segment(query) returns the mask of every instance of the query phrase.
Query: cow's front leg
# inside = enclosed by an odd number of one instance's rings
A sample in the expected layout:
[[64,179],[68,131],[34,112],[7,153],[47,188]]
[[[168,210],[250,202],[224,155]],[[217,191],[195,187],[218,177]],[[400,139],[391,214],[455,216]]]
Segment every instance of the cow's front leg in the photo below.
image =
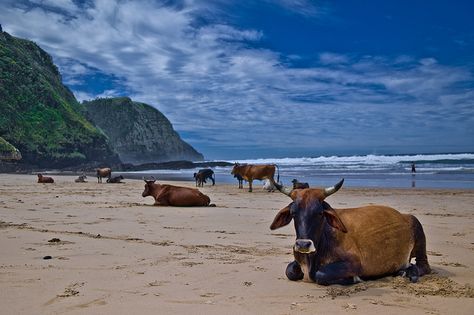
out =
[[249,180],[249,192],[252,192],[252,180]]
[[301,267],[297,261],[293,261],[287,265],[286,272],[285,272],[288,279],[292,281],[296,281],[301,280],[304,278],[304,274],[302,271]]
[[316,272],[312,278],[314,279],[317,284],[323,285],[340,284],[347,285],[357,283],[362,281],[357,275],[358,268],[352,263],[348,261],[342,261],[338,262],[331,263],[322,267]]
[[171,204],[167,193],[163,194],[162,194],[155,199],[155,206],[170,206]]

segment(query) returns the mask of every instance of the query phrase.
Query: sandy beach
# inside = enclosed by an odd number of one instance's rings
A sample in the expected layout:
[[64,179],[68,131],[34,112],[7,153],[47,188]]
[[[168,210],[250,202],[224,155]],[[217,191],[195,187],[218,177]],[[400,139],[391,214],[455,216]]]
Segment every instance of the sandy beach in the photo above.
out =
[[[192,208],[154,207],[152,197],[142,198],[143,181],[126,179],[124,184],[99,184],[91,176],[88,183],[74,183],[74,176],[54,176],[55,184],[37,184],[35,175],[0,174],[0,314],[324,314],[473,314],[474,304],[474,190],[376,189],[344,188],[326,200],[336,209],[367,204],[383,204],[417,216],[423,225],[427,237],[428,257],[434,272],[414,284],[402,277],[390,277],[349,286],[322,286],[312,283],[288,281],[284,273],[287,263],[292,260],[291,248],[295,238],[293,225],[271,232],[269,226],[278,210],[289,204],[289,198],[279,193],[266,193],[256,181],[253,193],[238,189],[237,185],[221,184],[200,188],[218,206]],[[172,182],[178,185],[194,187],[194,182]]]

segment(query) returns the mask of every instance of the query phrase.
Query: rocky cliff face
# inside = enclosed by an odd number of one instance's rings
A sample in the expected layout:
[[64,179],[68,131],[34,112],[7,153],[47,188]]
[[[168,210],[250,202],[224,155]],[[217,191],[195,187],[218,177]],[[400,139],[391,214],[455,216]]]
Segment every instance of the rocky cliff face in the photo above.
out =
[[118,154],[122,162],[136,164],[177,160],[189,160],[194,161],[203,160],[203,155],[181,139],[179,135],[173,128],[170,122],[161,112],[149,105],[143,103],[133,102],[130,98],[124,97],[119,98],[108,98],[85,102],[82,104],[87,108],[87,117],[106,134],[110,142]]
[[42,168],[60,168],[76,165],[86,164],[91,165],[109,165],[119,163],[118,156],[109,144],[105,135],[86,119],[84,115],[84,107],[78,103],[71,91],[63,85],[59,71],[48,54],[33,42],[15,37],[0,31],[0,136],[5,140],[20,151],[22,156],[20,163]]

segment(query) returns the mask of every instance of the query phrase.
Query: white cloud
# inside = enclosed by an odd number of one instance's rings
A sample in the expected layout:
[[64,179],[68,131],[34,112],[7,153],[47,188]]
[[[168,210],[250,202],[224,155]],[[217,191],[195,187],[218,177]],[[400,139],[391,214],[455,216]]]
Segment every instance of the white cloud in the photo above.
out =
[[425,66],[429,66],[433,65],[437,63],[437,60],[433,58],[424,58],[419,61],[420,63],[421,64]]
[[[435,120],[444,119],[444,124],[452,124],[456,118],[449,114],[461,101],[472,106],[462,106],[464,117],[474,117],[473,100],[462,96],[464,92],[456,88],[460,83],[473,80],[471,72],[463,68],[443,65],[430,57],[419,60],[407,55],[393,57],[348,55],[329,52],[320,53],[309,68],[294,68],[283,60],[301,60],[300,56],[283,56],[278,52],[254,47],[264,36],[261,30],[239,28],[224,24],[202,24],[197,19],[205,8],[206,12],[213,8],[203,7],[202,2],[185,1],[180,6],[166,6],[153,1],[96,1],[93,6],[79,8],[71,1],[58,1],[56,6],[76,18],[64,19],[64,12],[49,10],[51,0],[46,7],[36,7],[26,10],[13,6],[0,6],[0,17],[6,30],[18,36],[32,39],[53,55],[63,74],[66,83],[79,85],[96,72],[125,79],[121,82],[132,94],[132,99],[155,105],[170,119],[177,130],[189,135],[191,144],[226,147],[244,147],[250,144],[256,147],[321,148],[362,141],[366,144],[387,143],[391,141],[413,141],[414,124],[423,125],[419,133],[429,136]],[[74,91],[77,98],[81,100],[104,96],[122,95],[124,91],[108,87],[96,95],[82,90]],[[304,1],[280,1],[279,5],[303,9],[308,3]],[[452,134],[462,132],[459,127],[454,125]],[[331,133],[332,137],[320,137]]]
[[308,0],[266,0],[269,2],[280,6],[287,10],[297,13],[304,16],[313,16],[323,14],[325,13],[325,9],[320,3],[316,4],[316,1]]
[[326,53],[321,53],[319,56],[320,62],[323,64],[342,64],[347,63],[349,62],[349,58],[345,55],[332,53],[328,52],[324,52]]
[[29,2],[36,5],[48,7],[53,8],[57,8],[62,9],[69,12],[73,12],[77,10],[78,9],[74,2],[70,0],[30,0]]

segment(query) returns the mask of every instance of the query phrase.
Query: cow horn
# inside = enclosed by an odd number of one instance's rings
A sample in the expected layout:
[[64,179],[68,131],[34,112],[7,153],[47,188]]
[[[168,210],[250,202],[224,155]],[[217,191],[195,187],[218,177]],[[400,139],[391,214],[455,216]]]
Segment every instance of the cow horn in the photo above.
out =
[[344,177],[342,180],[335,185],[331,187],[327,188],[324,189],[325,198],[333,194],[339,190],[342,186],[344,181]]
[[145,177],[143,175],[142,179],[147,182],[148,181],[155,181],[157,180],[153,177],[155,176]]
[[281,185],[277,183],[272,179],[271,180],[272,184],[282,193],[290,197],[293,190],[292,188]]

